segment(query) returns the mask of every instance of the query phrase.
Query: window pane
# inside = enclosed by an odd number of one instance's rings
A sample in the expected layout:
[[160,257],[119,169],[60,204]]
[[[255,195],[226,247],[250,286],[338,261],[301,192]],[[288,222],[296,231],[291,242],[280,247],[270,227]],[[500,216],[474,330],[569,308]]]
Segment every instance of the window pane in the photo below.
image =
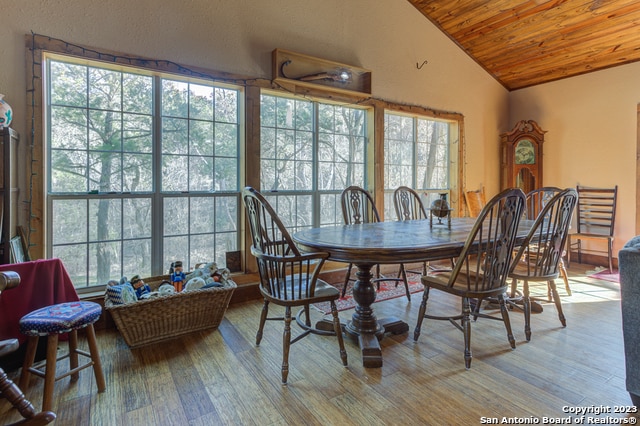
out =
[[53,240],[60,244],[70,244],[83,242],[87,241],[87,200],[54,200],[52,204],[52,213],[57,220],[53,229]]
[[121,225],[122,203],[120,199],[93,199],[89,201],[89,241],[101,241],[121,239]]
[[163,190],[169,192],[173,191],[180,192],[188,190],[188,156],[164,155],[163,158],[163,164],[162,168],[163,172],[162,178],[163,186]]
[[124,163],[123,176],[124,181],[123,191],[132,193],[139,192],[148,192],[152,191],[153,181],[152,170],[152,155],[148,154],[126,154],[123,159]]
[[121,80],[122,76],[120,72],[96,68],[88,68],[89,107],[92,108],[106,110],[114,110],[118,111],[122,109],[122,84]]
[[145,238],[150,238],[152,234],[151,228],[152,218],[152,203],[150,198],[131,198],[123,200],[123,210],[122,235],[124,239]]
[[50,67],[50,96],[52,105],[78,106],[76,107],[86,108],[87,104],[88,89],[87,84],[87,67],[85,66],[52,61]]
[[119,275],[126,276],[130,279],[133,275],[137,274],[143,277],[148,277],[153,275],[151,261],[151,246],[152,242],[150,238],[145,239],[127,240],[122,241],[122,268],[120,273],[112,271],[111,275],[116,277]]
[[152,117],[143,115],[129,114],[123,114],[123,132],[122,136],[123,144],[123,150],[126,152],[137,152],[152,153],[153,139],[152,126],[153,124]]
[[88,193],[87,166],[88,159],[86,151],[51,150],[51,158],[51,191],[61,193],[77,192],[84,193]]
[[190,233],[203,233],[215,231],[214,222],[214,199],[209,197],[205,198],[194,198],[190,200],[191,206],[189,222],[191,227],[190,229]]

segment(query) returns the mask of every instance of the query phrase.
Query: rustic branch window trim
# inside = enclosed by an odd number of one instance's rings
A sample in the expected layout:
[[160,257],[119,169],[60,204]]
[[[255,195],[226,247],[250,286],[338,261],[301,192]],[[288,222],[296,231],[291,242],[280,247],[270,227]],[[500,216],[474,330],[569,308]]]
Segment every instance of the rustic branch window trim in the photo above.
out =
[[[26,127],[30,129],[29,146],[26,153],[28,194],[26,201],[29,217],[27,238],[34,259],[45,258],[46,237],[45,226],[45,193],[43,147],[44,114],[43,107],[43,52],[50,52],[75,57],[79,60],[97,60],[116,68],[123,66],[134,66],[158,72],[209,80],[214,83],[228,83],[244,87],[245,120],[240,150],[241,159],[240,185],[258,185],[245,171],[255,165],[254,153],[259,152],[260,136],[259,102],[261,90],[266,89],[285,94],[352,105],[373,108],[373,118],[370,123],[375,155],[369,161],[375,175],[374,184],[376,199],[384,199],[384,193],[382,161],[376,160],[382,153],[384,138],[384,110],[391,110],[458,122],[458,133],[459,188],[464,187],[465,158],[464,139],[464,117],[461,113],[441,111],[422,106],[396,103],[368,96],[338,93],[315,88],[288,88],[273,80],[211,70],[198,67],[189,67],[167,60],[154,59],[71,43],[50,37],[32,33],[25,36],[27,64],[27,117],[31,117]],[[242,245],[245,272],[254,272],[252,265],[246,261],[247,240]],[[241,220],[244,224],[244,215]]]

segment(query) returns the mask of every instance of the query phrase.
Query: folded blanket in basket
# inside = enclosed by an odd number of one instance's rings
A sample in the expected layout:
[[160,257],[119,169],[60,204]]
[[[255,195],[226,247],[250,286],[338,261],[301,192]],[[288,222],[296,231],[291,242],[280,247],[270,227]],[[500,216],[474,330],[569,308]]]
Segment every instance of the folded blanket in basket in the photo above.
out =
[[131,285],[127,283],[128,284],[120,284],[106,287],[106,294],[110,301],[114,304],[123,304],[135,302],[138,300],[137,296],[135,291]]

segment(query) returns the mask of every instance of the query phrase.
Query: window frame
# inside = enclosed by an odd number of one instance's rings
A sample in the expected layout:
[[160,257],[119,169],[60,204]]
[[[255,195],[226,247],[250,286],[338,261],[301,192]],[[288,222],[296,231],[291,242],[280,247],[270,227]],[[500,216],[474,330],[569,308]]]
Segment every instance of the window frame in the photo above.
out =
[[[435,117],[431,114],[417,113],[408,113],[391,109],[386,109],[384,115],[385,116],[383,132],[384,133],[383,144],[386,148],[387,142],[387,114],[411,119],[413,137],[412,146],[411,183],[405,185],[415,190],[420,194],[428,194],[427,197],[431,197],[435,200],[437,195],[443,193],[447,193],[447,199],[451,207],[455,213],[459,202],[460,198],[455,195],[459,193],[460,182],[458,181],[460,175],[458,171],[461,159],[460,152],[455,148],[459,145],[459,127],[460,123],[456,120],[446,119]],[[417,181],[417,167],[418,161],[417,154],[419,141],[418,126],[418,120],[436,121],[447,124],[448,128],[447,136],[448,142],[447,163],[446,168],[448,184],[447,188],[418,188]],[[385,202],[392,203],[395,187],[387,188],[385,179],[384,189],[385,203],[385,213],[391,212],[391,218],[385,214],[385,220],[395,220],[395,212],[393,204],[387,206]],[[425,207],[429,208],[430,202],[425,197],[422,201],[425,203]],[[387,171],[387,164],[383,156],[383,170]]]
[[[242,235],[241,192],[243,187],[241,177],[244,158],[244,86],[173,74],[164,72],[112,64],[63,54],[44,52],[42,56],[42,63],[44,79],[42,84],[43,104],[43,128],[47,135],[42,141],[44,156],[43,171],[46,175],[43,196],[45,200],[46,234],[45,252],[49,258],[53,253],[53,203],[57,200],[84,200],[90,205],[92,200],[126,200],[149,199],[151,207],[150,234],[139,239],[128,239],[122,235],[117,239],[100,241],[102,243],[117,244],[122,255],[126,241],[149,240],[150,250],[150,276],[165,274],[168,252],[164,249],[165,239],[186,236],[188,247],[201,233],[189,231],[178,235],[169,235],[164,228],[164,209],[167,199],[184,198],[189,202],[199,198],[207,197],[219,198],[235,198],[237,225],[233,238],[237,249],[242,250]],[[53,192],[48,177],[52,151],[49,144],[51,139],[51,128],[49,124],[51,117],[50,89],[45,83],[49,81],[47,72],[50,61],[59,61],[89,67],[143,75],[151,78],[152,104],[151,111],[152,131],[151,162],[151,188],[131,193],[124,190],[103,193],[93,191]],[[164,153],[162,131],[163,121],[167,117],[162,110],[162,99],[165,81],[174,81],[211,86],[213,91],[218,88],[231,90],[237,93],[236,115],[237,119],[235,169],[236,189],[220,189],[176,191],[164,188],[162,174]],[[91,246],[97,243],[88,234],[84,241],[77,243],[85,246],[86,258],[86,274],[84,280],[73,283],[79,293],[90,292],[104,284],[92,284],[91,263]],[[220,232],[206,233],[216,241]],[[123,259],[119,259],[120,264],[112,266],[119,271],[123,265]],[[121,149],[115,153],[125,156],[128,154]],[[214,118],[211,122],[213,126],[220,123]],[[194,119],[188,115],[184,119],[190,122]],[[199,261],[209,261],[217,259],[199,259]],[[194,260],[190,266],[194,267],[198,260]],[[91,111],[86,105],[82,110]],[[217,159],[214,149],[212,158]],[[192,156],[187,150],[187,158]],[[123,214],[121,210],[119,214],[122,220]],[[63,247],[69,244],[62,244],[57,247]],[[88,156],[92,151],[88,148]]]

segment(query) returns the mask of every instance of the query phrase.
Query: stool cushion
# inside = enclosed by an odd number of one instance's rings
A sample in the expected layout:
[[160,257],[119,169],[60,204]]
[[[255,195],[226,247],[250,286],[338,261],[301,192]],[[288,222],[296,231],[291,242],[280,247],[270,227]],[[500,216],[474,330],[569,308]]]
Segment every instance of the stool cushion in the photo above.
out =
[[76,302],[68,302],[45,307],[32,312],[22,317],[19,323],[21,333],[30,336],[41,336],[58,333],[65,333],[75,329],[82,328],[97,321],[101,314],[102,308],[98,303],[83,301]]

